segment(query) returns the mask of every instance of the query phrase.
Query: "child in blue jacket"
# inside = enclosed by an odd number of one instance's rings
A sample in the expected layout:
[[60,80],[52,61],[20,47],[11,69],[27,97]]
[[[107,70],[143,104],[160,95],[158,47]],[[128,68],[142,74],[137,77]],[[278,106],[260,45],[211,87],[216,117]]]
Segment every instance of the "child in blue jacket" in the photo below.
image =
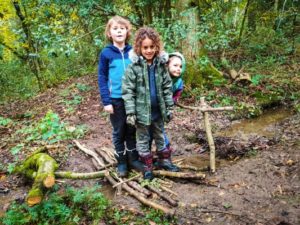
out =
[[126,114],[124,104],[122,97],[122,78],[127,67],[131,62],[128,56],[128,52],[133,48],[127,43],[130,37],[131,25],[129,21],[119,16],[113,16],[108,22],[106,26],[105,34],[111,43],[108,45],[101,51],[99,59],[98,78],[98,83],[102,102],[104,106],[104,110],[110,114],[110,119],[113,129],[113,143],[115,148],[116,154],[118,174],[121,177],[127,177],[129,166],[137,170],[141,171],[143,167],[142,163],[138,161],[138,154],[136,150],[136,131],[135,127],[126,124]]

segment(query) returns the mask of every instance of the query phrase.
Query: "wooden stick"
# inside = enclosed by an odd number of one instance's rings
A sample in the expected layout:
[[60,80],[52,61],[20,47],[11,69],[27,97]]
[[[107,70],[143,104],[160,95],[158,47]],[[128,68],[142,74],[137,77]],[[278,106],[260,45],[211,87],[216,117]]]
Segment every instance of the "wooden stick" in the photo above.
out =
[[178,172],[174,172],[162,170],[154,170],[153,173],[155,175],[163,176],[168,177],[174,177],[188,179],[204,179],[206,175],[202,173],[192,173]]
[[227,106],[223,107],[214,108],[207,106],[203,106],[197,107],[187,106],[177,102],[176,105],[177,105],[182,108],[193,110],[198,110],[202,112],[207,112],[224,111],[231,111],[235,109],[231,106]]
[[137,175],[131,178],[124,180],[123,180],[112,187],[114,188],[120,185],[125,183],[136,179],[140,177],[142,175],[140,174]]
[[152,192],[151,192],[147,189],[143,187],[138,183],[134,181],[129,181],[128,184],[129,186],[143,194],[148,197],[152,195]]
[[73,141],[79,149],[86,153],[87,154],[91,156],[97,161],[100,166],[105,167],[105,164],[103,163],[95,152],[89,149],[88,149],[80,144],[78,141],[74,140]]
[[[211,172],[215,173],[215,147],[213,138],[212,134],[211,127],[209,120],[209,115],[207,111],[205,111],[204,113],[203,111],[204,118],[204,122],[206,133],[206,134],[208,141],[210,152],[210,168]],[[202,96],[200,99],[201,106],[205,106],[206,105],[204,96],[203,98]]]
[[[174,210],[158,204],[149,200],[148,200],[142,196],[136,191],[131,188],[125,183],[123,185],[122,183],[122,188],[128,192],[129,194],[133,196],[138,200],[145,205],[149,206],[156,209],[160,210],[166,214],[166,215],[173,216],[175,212]],[[106,175],[106,177],[111,184],[114,185],[118,183],[113,179],[114,178],[110,175]]]
[[178,206],[178,203],[174,200],[168,196],[164,195],[161,191],[154,187],[150,185],[146,185],[147,188],[151,191],[155,193],[159,196],[164,200],[168,202],[170,205],[175,207]]
[[113,160],[104,150],[100,149],[96,149],[95,151],[108,163],[111,163],[116,162],[115,157]]
[[108,171],[107,170],[103,170],[101,171],[85,173],[77,173],[66,171],[57,171],[54,173],[57,178],[74,179],[93,179],[100,178],[104,177],[107,172],[108,174]]
[[187,169],[197,171],[207,171],[208,169],[208,165],[207,167],[203,167],[201,168],[189,165],[183,164],[184,165],[177,164],[175,165],[181,169]]
[[174,196],[178,197],[178,194],[166,187],[162,185],[160,185],[160,188],[165,191],[170,193],[172,195],[176,195]]

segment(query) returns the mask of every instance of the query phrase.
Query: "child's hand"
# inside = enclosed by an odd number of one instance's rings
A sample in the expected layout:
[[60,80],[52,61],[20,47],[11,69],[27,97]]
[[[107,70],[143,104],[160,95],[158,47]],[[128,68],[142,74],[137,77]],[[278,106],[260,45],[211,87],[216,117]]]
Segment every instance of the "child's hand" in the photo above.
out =
[[132,114],[128,115],[127,118],[126,123],[131,126],[135,126],[136,122],[136,115]]
[[108,105],[104,106],[104,111],[109,113],[112,114],[114,113],[113,106],[111,105]]
[[172,120],[173,116],[173,107],[172,109],[171,107],[167,109],[167,118],[166,122],[168,123]]

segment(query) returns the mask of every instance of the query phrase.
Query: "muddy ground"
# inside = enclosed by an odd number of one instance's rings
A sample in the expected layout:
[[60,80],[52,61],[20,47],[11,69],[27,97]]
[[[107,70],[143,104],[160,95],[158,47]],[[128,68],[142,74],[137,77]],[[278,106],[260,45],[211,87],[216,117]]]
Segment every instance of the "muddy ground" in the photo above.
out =
[[[257,128],[254,136],[233,129],[232,138],[216,137],[217,156],[223,159],[217,159],[217,170],[215,174],[207,173],[206,182],[200,183],[178,179],[173,180],[171,189],[178,194],[179,205],[176,209],[177,224],[246,224],[269,225],[300,224],[300,184],[299,180],[300,170],[299,148],[300,144],[300,116],[289,114],[287,118],[280,118],[272,124],[264,127],[253,125]],[[59,114],[62,119],[74,125],[79,124],[86,124],[89,129],[88,133],[80,142],[92,150],[103,146],[112,147],[111,138],[111,126],[107,115],[103,112],[100,104],[96,76],[86,76],[80,78],[76,78],[44,93],[26,102],[15,102],[8,105],[0,106],[0,115],[23,123],[41,118],[50,109]],[[171,140],[172,146],[175,150],[173,160],[184,159],[185,164],[201,167],[209,165],[208,155],[203,140],[203,123],[201,113],[177,108],[173,120],[166,128]],[[61,143],[67,147],[62,151],[65,155],[61,156],[59,151],[55,153],[60,164],[60,170],[72,170],[78,172],[88,172],[96,171],[90,158],[70,145],[71,141]],[[0,189],[5,191],[0,192],[0,216],[8,207],[10,201],[17,199],[23,199],[30,186],[24,183],[22,179],[16,176],[6,175],[1,171]],[[104,187],[104,192],[113,202],[116,206],[123,205],[139,209],[141,205],[138,201],[125,194],[117,195],[104,180],[90,180],[86,181],[67,181],[73,185],[79,187],[101,183]],[[16,143],[11,141],[15,137],[14,133],[18,127],[5,128],[1,127],[0,159],[3,166],[13,161],[13,157],[9,151]],[[72,91],[72,83],[87,84],[92,90],[78,93],[83,97],[82,103],[75,107],[74,112],[69,112],[65,102],[66,96],[59,94],[68,88]],[[214,134],[225,134],[238,121],[230,121],[226,113],[214,113],[210,115]],[[269,133],[268,137],[261,133],[262,128]],[[26,154],[22,152],[20,158]]]

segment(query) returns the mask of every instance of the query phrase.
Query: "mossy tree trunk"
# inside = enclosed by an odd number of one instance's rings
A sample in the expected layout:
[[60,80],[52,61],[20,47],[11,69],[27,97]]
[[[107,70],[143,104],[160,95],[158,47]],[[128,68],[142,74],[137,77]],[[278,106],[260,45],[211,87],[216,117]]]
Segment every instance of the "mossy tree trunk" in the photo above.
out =
[[14,172],[22,174],[29,178],[34,180],[32,187],[27,196],[26,201],[29,206],[32,206],[36,204],[40,203],[43,197],[43,191],[44,187],[48,188],[52,187],[55,183],[55,178],[54,173],[58,166],[56,162],[52,157],[45,153],[38,153],[29,157],[20,165],[15,168]]

